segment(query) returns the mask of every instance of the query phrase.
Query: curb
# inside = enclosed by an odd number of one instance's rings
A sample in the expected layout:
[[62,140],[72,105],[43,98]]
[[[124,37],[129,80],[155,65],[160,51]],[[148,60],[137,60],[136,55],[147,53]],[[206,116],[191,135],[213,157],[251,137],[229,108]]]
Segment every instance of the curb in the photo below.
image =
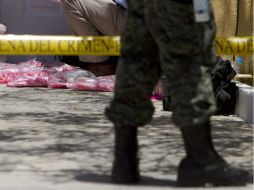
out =
[[253,113],[253,108],[254,92],[254,88],[251,86],[235,81],[237,86],[236,99],[237,99],[235,113],[237,116],[241,118],[245,121],[250,124],[254,124]]

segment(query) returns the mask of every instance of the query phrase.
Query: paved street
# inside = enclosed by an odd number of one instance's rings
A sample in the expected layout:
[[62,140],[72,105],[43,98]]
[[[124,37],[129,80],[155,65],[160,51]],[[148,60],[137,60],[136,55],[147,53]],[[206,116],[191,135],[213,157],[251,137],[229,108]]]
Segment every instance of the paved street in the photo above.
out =
[[[60,89],[36,88],[8,88],[0,85],[0,128],[0,190],[7,190],[102,190],[149,189],[153,190],[162,189],[176,189],[175,184],[177,166],[184,153],[183,146],[179,131],[171,122],[171,112],[164,112],[160,101],[155,101],[156,111],[152,123],[141,129],[139,134],[140,144],[141,170],[143,182],[136,186],[122,186],[110,184],[110,172],[111,168],[113,139],[112,124],[103,116],[104,108],[110,100],[112,93],[85,92]],[[216,116],[212,118],[214,129],[215,144],[218,151],[224,156],[226,160],[234,165],[253,172],[253,126],[247,124],[237,117]],[[221,189],[248,190],[253,189],[253,184],[249,184],[244,187],[216,188]]]

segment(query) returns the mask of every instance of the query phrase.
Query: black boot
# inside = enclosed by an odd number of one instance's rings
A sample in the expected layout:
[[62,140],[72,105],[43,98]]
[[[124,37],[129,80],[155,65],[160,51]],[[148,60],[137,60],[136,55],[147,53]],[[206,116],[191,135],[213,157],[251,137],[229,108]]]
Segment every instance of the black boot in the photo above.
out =
[[177,184],[180,186],[190,187],[191,186],[204,186],[208,185],[217,186],[231,186],[244,185],[249,176],[247,172],[240,169],[233,168],[226,163],[218,154],[215,150],[213,146],[211,135],[211,127],[209,123],[203,125],[181,128],[181,130],[185,146],[186,152],[186,156],[181,162],[178,169],[178,175]]
[[116,126],[114,127],[115,131],[115,138],[114,159],[112,173],[112,181],[115,183],[126,184],[130,184],[139,182],[140,178],[139,169],[139,162],[137,154],[138,154],[138,148],[137,131],[137,127]]

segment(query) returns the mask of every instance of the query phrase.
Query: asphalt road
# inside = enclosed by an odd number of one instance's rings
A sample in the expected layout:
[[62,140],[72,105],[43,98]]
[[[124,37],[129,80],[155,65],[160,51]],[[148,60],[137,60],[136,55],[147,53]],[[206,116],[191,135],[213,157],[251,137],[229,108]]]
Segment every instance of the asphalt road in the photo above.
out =
[[[156,110],[152,123],[139,130],[140,150],[140,164],[142,181],[139,185],[131,186],[121,186],[111,184],[110,180],[113,140],[112,125],[104,116],[103,112],[113,93],[85,92],[61,89],[37,88],[8,88],[4,86],[0,86],[0,159],[0,190],[7,190],[86,190],[145,189],[155,190],[160,189],[182,189],[175,187],[177,165],[184,155],[183,144],[178,128],[173,125],[171,119],[171,112],[162,111],[161,101],[154,102]],[[253,173],[253,126],[247,124],[239,118],[234,116],[214,116],[212,120],[214,141],[217,149],[224,157],[231,164],[245,169]],[[254,189],[251,183],[243,187],[215,188],[210,189],[224,189],[245,190]]]

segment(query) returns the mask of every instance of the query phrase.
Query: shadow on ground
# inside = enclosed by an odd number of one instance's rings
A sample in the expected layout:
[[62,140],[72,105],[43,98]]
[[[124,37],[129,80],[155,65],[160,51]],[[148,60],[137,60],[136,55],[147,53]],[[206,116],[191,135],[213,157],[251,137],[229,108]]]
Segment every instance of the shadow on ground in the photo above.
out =
[[[100,114],[93,115],[93,119],[81,124],[71,123],[62,126],[62,113],[60,112],[55,117],[49,116],[50,121],[45,118],[45,122],[51,125],[16,127],[7,127],[0,132],[0,152],[3,156],[0,160],[0,172],[5,173],[18,172],[25,172],[32,173],[43,176],[47,181],[51,181],[57,183],[76,180],[81,182],[110,183],[110,176],[112,156],[113,138],[112,127],[106,123]],[[156,176],[176,175],[177,166],[180,160],[184,155],[182,140],[178,129],[172,125],[167,126],[172,118],[163,116],[155,118],[151,125],[140,129],[139,137],[140,141],[141,172],[144,177],[141,185],[166,186],[175,186],[174,181],[161,178]],[[252,129],[240,122],[220,121],[213,120],[214,128],[214,140],[218,151],[231,163],[235,166],[245,169],[252,173],[253,164],[252,153],[253,140]],[[29,117],[37,122],[42,116],[39,114],[30,114]],[[64,119],[71,120],[76,117],[75,114]],[[22,165],[25,169],[19,170]],[[54,120],[54,124],[50,122]]]
[[[108,175],[104,175],[90,174],[86,173],[82,174],[82,173],[80,174],[75,176],[75,179],[81,182],[90,182],[101,183],[112,184],[111,179],[112,178]],[[176,186],[176,185],[175,181],[171,180],[166,180],[154,178],[152,177],[142,176],[141,179],[140,183],[137,184],[140,186],[147,186],[151,185],[154,186],[166,186],[164,187],[172,186]]]
[[[50,91],[48,95],[41,95],[40,100],[36,100],[36,94],[32,95],[28,93],[20,97],[23,91],[21,89],[16,95],[8,94],[3,97],[4,105],[0,105],[0,120],[1,124],[0,139],[0,175],[7,175],[11,177],[17,175],[29,174],[42,177],[45,182],[60,183],[74,181],[81,182],[110,183],[110,175],[112,158],[113,137],[112,126],[105,118],[103,112],[105,107],[109,101],[109,95],[100,94],[95,96],[95,93],[87,94],[75,92],[75,99],[73,99],[73,92],[68,91],[67,95]],[[171,122],[171,113],[157,112],[151,124],[140,129],[139,137],[140,143],[140,166],[143,179],[142,185],[167,186],[174,186],[175,184],[171,177],[167,180],[167,176],[175,176],[177,171],[177,167],[181,159],[184,155],[183,145],[179,130]],[[229,163],[253,173],[253,128],[241,121],[236,121],[229,118],[214,117],[212,120],[214,126],[213,131],[214,141],[217,149]]]

